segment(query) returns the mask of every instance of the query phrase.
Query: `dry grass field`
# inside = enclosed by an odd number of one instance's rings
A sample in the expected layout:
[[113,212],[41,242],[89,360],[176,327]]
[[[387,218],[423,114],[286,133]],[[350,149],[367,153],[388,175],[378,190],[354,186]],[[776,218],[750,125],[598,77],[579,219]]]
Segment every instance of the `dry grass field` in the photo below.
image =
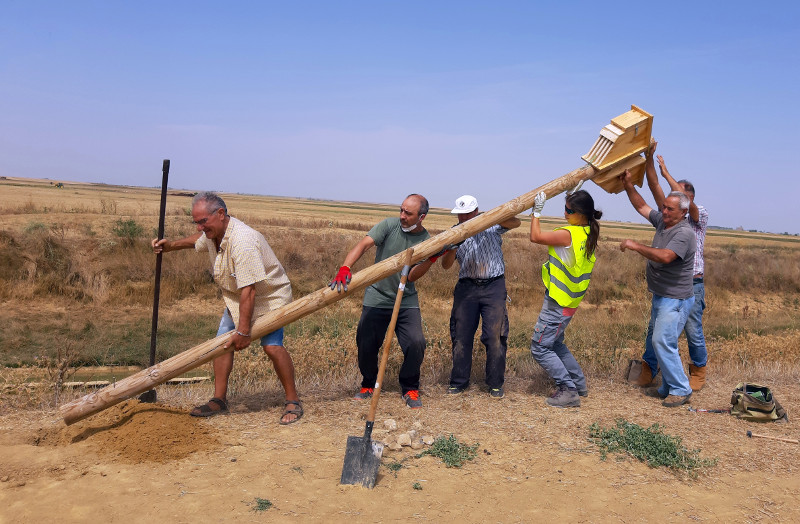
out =
[[[597,263],[588,294],[567,333],[567,342],[588,374],[592,393],[579,410],[546,409],[543,399],[551,386],[527,350],[543,294],[539,272],[547,251],[527,241],[528,218],[505,238],[510,325],[506,399],[492,403],[480,389],[484,354],[477,340],[472,389],[460,400],[444,396],[450,366],[448,321],[456,272],[436,266],[418,283],[427,347],[422,380],[425,409],[412,413],[399,405],[396,378],[399,352],[392,353],[378,421],[393,416],[402,427],[417,423],[435,435],[452,433],[465,441],[482,443],[476,461],[456,471],[420,458],[394,473],[384,471],[374,492],[337,487],[345,436],[362,433],[365,407],[348,400],[360,380],[356,364],[355,330],[361,303],[353,296],[286,326],[286,344],[294,359],[307,416],[297,425],[278,429],[281,389],[266,358],[254,347],[238,353],[231,384],[232,416],[197,422],[179,411],[210,397],[210,385],[159,389],[160,408],[120,405],[75,426],[63,426],[56,405],[86,392],[57,388],[78,367],[143,365],[148,360],[154,261],[149,245],[158,224],[159,189],[64,182],[62,189],[49,180],[0,179],[0,366],[0,503],[10,510],[0,522],[37,521],[60,514],[67,521],[84,521],[115,497],[111,520],[142,521],[158,516],[177,521],[264,518],[251,510],[254,497],[270,496],[281,519],[302,521],[459,520],[527,521],[537,518],[595,521],[704,520],[713,521],[798,520],[797,445],[742,438],[746,429],[797,439],[795,423],[757,428],[724,415],[701,415],[663,408],[620,380],[627,361],[641,354],[649,307],[642,257],[616,248],[623,237],[649,242],[653,231],[644,224],[603,222]],[[743,379],[770,384],[792,417],[800,403],[800,241],[799,237],[710,230],[706,246],[707,307],[704,322],[710,356],[708,387],[692,399],[696,408],[726,407],[731,389]],[[231,214],[263,232],[287,271],[297,298],[322,288],[335,273],[348,250],[380,219],[396,215],[398,206],[223,194]],[[164,359],[213,337],[223,305],[207,270],[207,257],[186,251],[164,255],[158,357]],[[594,421],[610,425],[618,417],[646,426],[657,423],[719,463],[693,479],[653,469],[632,460],[602,459],[587,439],[587,429]],[[169,191],[165,234],[172,239],[194,231],[189,214],[191,191]],[[447,209],[433,209],[424,223],[433,234],[455,223]],[[64,514],[32,503],[44,494],[72,510]],[[73,501],[71,486],[80,486],[85,500]],[[369,255],[354,268],[356,272],[372,261]],[[151,439],[151,446],[133,446],[141,438]],[[36,376],[37,387],[21,386]]]

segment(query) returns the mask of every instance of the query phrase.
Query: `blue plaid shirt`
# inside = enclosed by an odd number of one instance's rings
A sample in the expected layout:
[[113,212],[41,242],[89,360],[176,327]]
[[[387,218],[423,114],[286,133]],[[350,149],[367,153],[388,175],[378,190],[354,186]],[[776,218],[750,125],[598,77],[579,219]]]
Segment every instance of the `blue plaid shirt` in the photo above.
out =
[[499,225],[495,225],[467,239],[457,250],[456,259],[460,263],[459,278],[486,279],[497,277],[503,275],[505,270],[502,248],[502,235],[509,230]]

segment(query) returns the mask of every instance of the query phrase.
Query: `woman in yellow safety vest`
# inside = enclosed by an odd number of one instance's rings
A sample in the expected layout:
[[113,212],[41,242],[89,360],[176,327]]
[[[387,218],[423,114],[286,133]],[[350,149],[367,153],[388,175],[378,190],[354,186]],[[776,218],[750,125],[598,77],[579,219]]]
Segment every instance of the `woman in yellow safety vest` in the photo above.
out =
[[579,364],[564,343],[564,332],[587,290],[595,260],[594,255],[599,236],[601,211],[595,209],[593,199],[589,193],[580,189],[580,183],[573,190],[567,193],[564,216],[568,224],[551,231],[541,232],[539,218],[547,197],[543,191],[535,196],[530,233],[531,242],[548,246],[549,259],[542,267],[542,277],[545,287],[543,306],[535,327],[531,345],[531,354],[555,382],[556,390],[546,401],[548,405],[562,408],[580,406],[580,397],[588,395],[586,380]]

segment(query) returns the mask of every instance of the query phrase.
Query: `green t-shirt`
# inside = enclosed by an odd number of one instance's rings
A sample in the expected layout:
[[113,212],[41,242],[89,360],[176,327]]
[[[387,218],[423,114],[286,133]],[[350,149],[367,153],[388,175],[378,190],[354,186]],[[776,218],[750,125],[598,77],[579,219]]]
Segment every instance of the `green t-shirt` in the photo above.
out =
[[[428,239],[430,235],[427,230],[417,233],[406,233],[401,230],[399,218],[388,218],[375,225],[367,234],[374,240],[376,247],[375,263],[380,262]],[[388,309],[393,309],[400,281],[400,272],[380,280],[366,289],[363,302],[364,306]],[[400,308],[419,308],[417,293],[413,282],[408,282],[405,288]]]

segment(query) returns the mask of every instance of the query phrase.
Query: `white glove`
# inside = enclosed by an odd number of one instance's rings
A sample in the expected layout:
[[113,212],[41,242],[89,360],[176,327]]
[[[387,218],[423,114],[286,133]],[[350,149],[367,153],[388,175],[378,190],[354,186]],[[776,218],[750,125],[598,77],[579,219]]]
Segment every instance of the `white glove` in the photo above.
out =
[[532,214],[534,217],[539,218],[544,207],[544,205],[547,199],[546,193],[542,191],[536,195],[534,201],[534,205],[532,209]]
[[571,189],[567,191],[567,195],[571,195],[580,190],[584,182],[584,180],[581,180],[576,186]]

